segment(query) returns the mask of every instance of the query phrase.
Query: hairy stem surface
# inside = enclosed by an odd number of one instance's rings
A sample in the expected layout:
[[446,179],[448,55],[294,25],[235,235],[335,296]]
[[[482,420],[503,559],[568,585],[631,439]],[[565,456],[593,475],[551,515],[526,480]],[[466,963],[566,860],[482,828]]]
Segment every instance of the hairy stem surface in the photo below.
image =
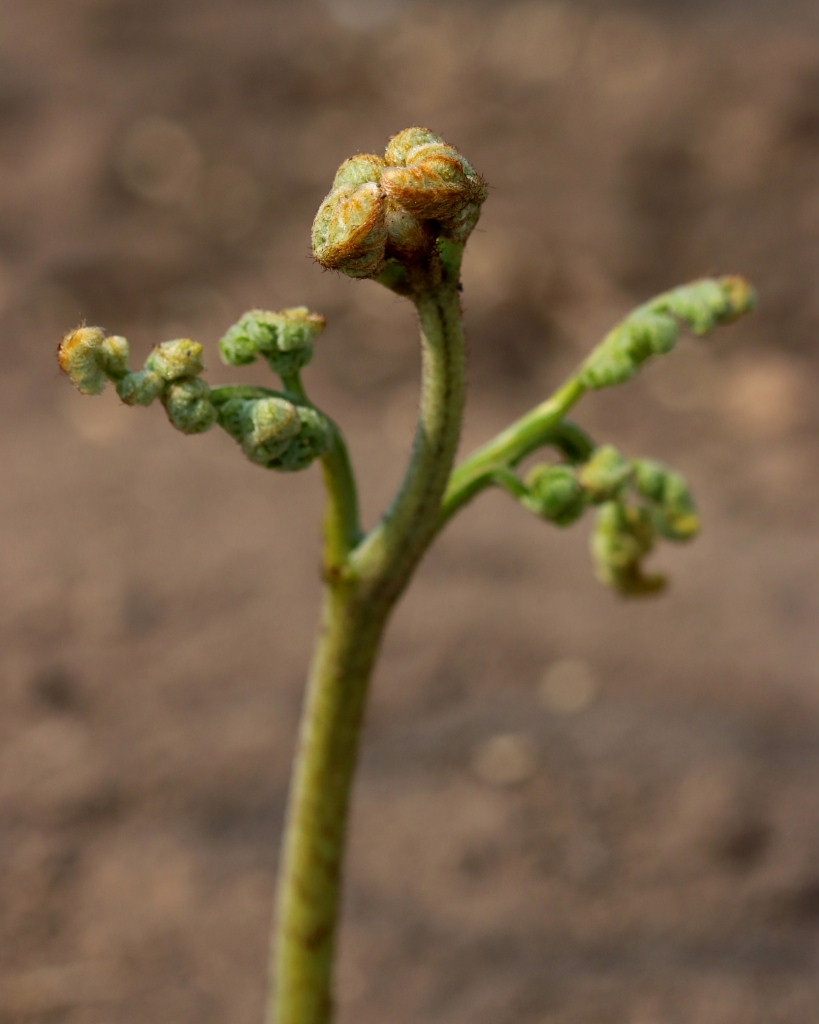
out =
[[324,1024],[332,1019],[332,980],[336,929],[340,900],[340,884],[351,788],[356,764],[368,685],[389,608],[358,601],[344,588],[327,588],[319,636],[308,684],[288,814],[279,887],[278,920],[275,939],[275,982],[268,1020],[277,1024]]
[[416,436],[407,471],[394,502],[371,533],[358,544],[354,484],[345,449],[334,448],[324,461],[329,506],[325,522],[325,594],[322,618],[309,680],[287,817],[274,940],[274,985],[268,1013],[269,1024],[327,1024],[332,1018],[332,978],[347,821],[369,683],[388,617],[438,528],[443,497],[455,456],[462,421],[464,386],[464,349],[456,266],[442,267],[437,260],[409,275],[422,332],[422,392]]

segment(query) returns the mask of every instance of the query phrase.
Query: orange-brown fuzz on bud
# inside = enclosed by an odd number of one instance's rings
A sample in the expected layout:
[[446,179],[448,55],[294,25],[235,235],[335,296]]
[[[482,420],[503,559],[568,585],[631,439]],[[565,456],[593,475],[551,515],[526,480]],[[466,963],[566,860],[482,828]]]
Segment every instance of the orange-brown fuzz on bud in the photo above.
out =
[[331,190],[322,203],[313,223],[312,244],[316,260],[326,267],[362,278],[378,275],[389,257],[405,263],[429,258],[437,236],[462,244],[476,224],[487,190],[483,180],[459,152],[430,130],[417,126],[402,131],[390,139],[383,159],[373,154],[360,153],[346,160],[338,169]]
[[99,347],[106,337],[105,332],[99,327],[87,327],[83,325],[67,333],[60,342],[58,349],[58,361],[61,369],[68,374],[72,363],[82,349],[91,349]]
[[78,389],[85,394],[98,394],[102,392],[107,379],[98,362],[98,352],[106,338],[105,332],[101,328],[80,326],[64,336],[58,348],[58,361],[61,369],[67,374]]
[[407,210],[419,217],[444,221],[456,216],[468,204],[482,203],[486,196],[486,185],[452,146],[432,144],[415,148],[409,155],[409,163],[404,167],[390,167],[382,173],[381,183],[385,193]]
[[361,185],[342,185],[330,192],[320,207],[313,224],[312,240],[314,255],[321,264],[332,269],[339,269],[352,276],[368,277],[378,272],[383,263],[387,237],[385,201],[379,186],[372,181]]
[[370,182],[379,183],[381,174],[386,165],[384,160],[376,155],[361,153],[347,159],[340,165],[333,182],[333,190],[344,185],[360,185]]
[[426,128],[416,126],[404,130],[391,137],[386,148],[385,159],[386,164],[397,167],[402,167],[407,165],[411,153],[420,147],[431,144],[446,145],[444,139]]

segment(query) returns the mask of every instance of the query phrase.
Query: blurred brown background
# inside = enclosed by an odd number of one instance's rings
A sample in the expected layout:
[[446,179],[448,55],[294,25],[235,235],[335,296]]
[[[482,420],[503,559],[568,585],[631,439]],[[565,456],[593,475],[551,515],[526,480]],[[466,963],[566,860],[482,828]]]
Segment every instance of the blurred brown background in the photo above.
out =
[[82,318],[128,336],[139,363],[154,342],[188,333],[207,345],[212,380],[264,380],[263,370],[228,371],[218,365],[215,342],[245,308],[307,304],[330,319],[309,377],[312,393],[347,429],[371,521],[398,481],[410,442],[417,389],[417,347],[410,309],[377,286],[321,272],[309,257],[308,226],[340,160],[411,124],[429,125],[463,150],[493,186],[464,268],[472,391],[463,449],[471,448],[544,396],[614,320],[657,291],[710,272],[745,272],[761,290],[759,313],[705,342],[690,340],[628,387],[587,399],[577,415],[600,439],[676,464],[694,483],[707,528],[691,548],[659,552],[674,587],[656,602],[624,603],[595,583],[586,552],[588,526],[558,533],[496,494],[482,497],[441,540],[396,616],[375,687],[354,814],[339,988],[340,1022],[385,1024],[802,1024],[815,1016],[819,877],[815,805],[816,449],[811,373],[816,368],[817,64],[814,3],[427,3],[410,0],[328,0],[295,5],[254,0],[7,0],[0,14],[0,293],[3,393],[0,799],[0,1023],[5,1024],[251,1024],[261,1019],[273,872],[304,671],[318,601],[319,474],[269,475],[245,461],[224,434],[187,439],[169,429],[163,414],[80,397],[58,373],[53,353],[60,335]]

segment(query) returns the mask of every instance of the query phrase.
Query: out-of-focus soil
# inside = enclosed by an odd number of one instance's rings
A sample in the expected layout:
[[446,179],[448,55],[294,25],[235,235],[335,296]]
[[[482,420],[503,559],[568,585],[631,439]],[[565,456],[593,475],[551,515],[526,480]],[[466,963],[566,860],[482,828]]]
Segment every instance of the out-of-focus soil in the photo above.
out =
[[0,15],[0,297],[3,397],[0,762],[0,1018],[1,1024],[250,1024],[261,1019],[275,860],[304,673],[318,601],[319,474],[270,475],[244,461],[226,436],[181,437],[161,414],[75,394],[52,358],[58,337],[82,318],[128,336],[139,362],[155,341],[190,334],[206,344],[215,381],[241,376],[218,365],[215,341],[245,308],[307,304],[330,319],[309,377],[312,393],[347,429],[370,522],[399,480],[412,432],[418,373],[413,321],[405,305],[376,286],[321,272],[309,257],[308,226],[339,162],[410,124],[430,125],[467,153],[493,187],[464,266],[472,385],[465,451],[543,397],[609,324],[651,294],[705,273],[743,271],[759,286],[758,313],[706,342],[690,340],[627,387],[587,399],[577,415],[599,439],[676,464],[695,484],[706,526],[694,545],[658,554],[674,585],[660,600],[624,603],[593,581],[585,529],[553,531],[499,495],[484,495],[440,541],[396,615],[374,689],[352,828],[338,995],[340,1022],[391,1024],[800,1024],[816,1018],[819,879],[816,808],[816,447],[812,376],[816,368],[817,73],[814,4],[444,3],[76,0],[62,4],[7,0]]

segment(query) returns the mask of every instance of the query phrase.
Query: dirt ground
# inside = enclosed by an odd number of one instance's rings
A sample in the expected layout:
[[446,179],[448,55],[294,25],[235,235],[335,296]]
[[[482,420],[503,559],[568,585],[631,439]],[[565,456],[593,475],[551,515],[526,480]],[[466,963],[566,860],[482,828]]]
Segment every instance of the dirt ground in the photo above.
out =
[[693,481],[706,528],[694,545],[658,553],[674,585],[654,602],[624,602],[597,585],[588,561],[586,525],[559,533],[497,495],[484,495],[441,539],[396,615],[374,689],[352,828],[338,995],[340,1024],[803,1024],[816,1019],[819,894],[816,715],[816,259],[819,98],[814,3],[415,2],[411,0],[326,0],[295,5],[257,0],[7,0],[0,12],[0,334],[2,349],[0,812],[0,1024],[252,1024],[261,1020],[275,861],[304,671],[318,604],[319,473],[275,476],[245,462],[225,435],[185,438],[169,429],[161,410],[123,409],[112,395],[83,399],[58,372],[53,352],[60,335],[83,318],[129,337],[139,362],[156,341],[189,334],[206,344],[212,380],[264,380],[263,371],[220,368],[214,344],[244,309],[307,304],[330,320],[309,378],[313,395],[347,430],[371,522],[399,480],[412,432],[419,360],[410,310],[377,286],[322,272],[309,258],[308,226],[340,160],[411,124],[426,124],[460,146],[493,187],[465,262],[465,305],[471,353],[466,451],[543,398],[609,325],[650,294],[710,272],[745,272],[761,291],[758,313],[706,342],[691,340],[626,388],[586,399],[577,416],[599,439],[673,463]]

